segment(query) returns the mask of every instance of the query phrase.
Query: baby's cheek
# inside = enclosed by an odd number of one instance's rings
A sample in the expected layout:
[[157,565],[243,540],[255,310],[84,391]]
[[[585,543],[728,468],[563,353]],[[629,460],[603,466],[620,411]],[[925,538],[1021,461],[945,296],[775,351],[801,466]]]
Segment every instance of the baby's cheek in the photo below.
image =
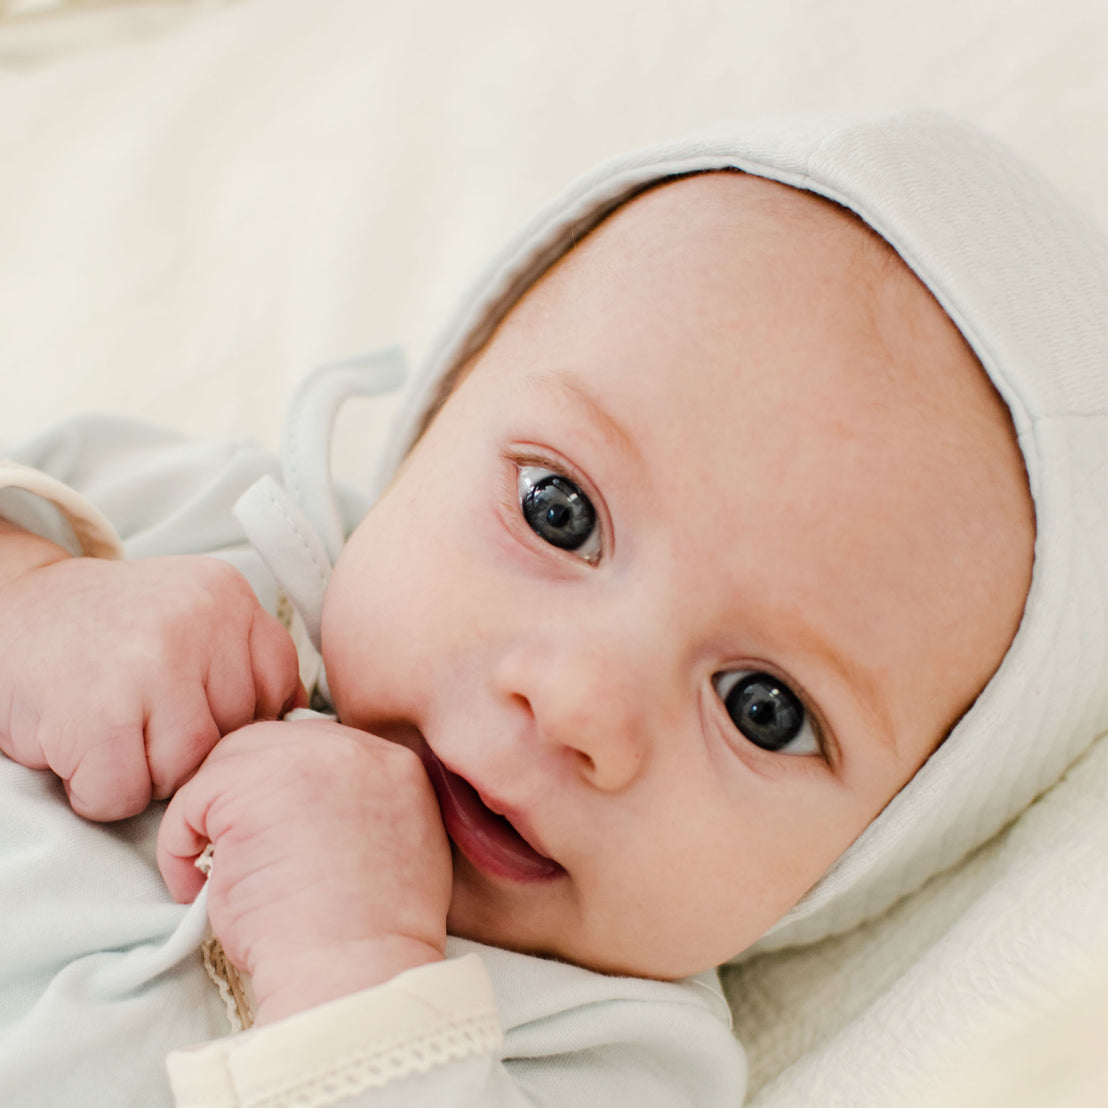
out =
[[325,598],[321,630],[322,652],[327,681],[333,703],[341,720],[357,726],[351,716],[355,711],[359,683],[357,676],[369,663],[369,659],[362,656],[366,653],[364,639],[357,632],[360,614],[357,598],[348,596],[346,577],[337,569],[332,579]]
[[643,829],[639,847],[625,847],[618,864],[598,888],[603,890],[586,917],[586,931],[597,945],[598,960],[610,959],[609,969],[643,976],[677,980],[721,965],[753,943],[783,915],[807,888],[807,876],[788,877],[792,867],[752,830],[713,810],[705,794],[698,805],[669,805],[663,799],[652,805],[654,831]]
[[374,722],[398,710],[405,701],[406,691],[422,670],[418,653],[419,628],[428,622],[420,608],[422,600],[406,588],[406,574],[394,558],[379,556],[373,544],[348,547],[332,576],[325,598],[322,625],[322,654],[332,700],[341,721],[353,727],[374,731]]

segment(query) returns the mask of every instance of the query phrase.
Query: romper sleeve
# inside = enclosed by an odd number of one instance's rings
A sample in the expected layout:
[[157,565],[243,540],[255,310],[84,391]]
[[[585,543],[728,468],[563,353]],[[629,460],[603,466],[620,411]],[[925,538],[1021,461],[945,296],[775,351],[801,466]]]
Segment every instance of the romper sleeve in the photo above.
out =
[[245,538],[231,510],[238,497],[264,474],[279,476],[280,466],[274,455],[246,442],[211,442],[192,438],[169,430],[113,416],[81,416],[60,423],[5,453],[8,489],[0,487],[0,516],[58,542],[74,553],[99,553],[101,546],[85,549],[57,525],[60,512],[63,525],[82,527],[85,521],[95,519],[100,533],[114,535],[128,557],[236,551],[245,547]]
[[64,483],[43,472],[10,460],[0,459],[0,517],[29,531],[52,540],[72,554],[105,558],[120,558],[123,552],[122,543],[110,521],[91,503]]
[[239,497],[262,476],[280,476],[280,463],[274,455],[246,442],[209,442],[133,421],[106,416],[83,416],[62,422],[0,456],[0,516],[65,548],[73,555],[143,557],[190,554],[214,555],[236,566],[247,578],[264,607],[274,613],[278,604],[277,582],[250,546],[232,509]]
[[453,958],[401,974],[389,982],[249,1032],[169,1055],[169,1073],[178,1108],[438,1108],[628,1108],[741,1104],[745,1082],[745,1056],[731,1034],[726,1009],[713,974],[680,984],[604,976],[573,966],[453,940]]

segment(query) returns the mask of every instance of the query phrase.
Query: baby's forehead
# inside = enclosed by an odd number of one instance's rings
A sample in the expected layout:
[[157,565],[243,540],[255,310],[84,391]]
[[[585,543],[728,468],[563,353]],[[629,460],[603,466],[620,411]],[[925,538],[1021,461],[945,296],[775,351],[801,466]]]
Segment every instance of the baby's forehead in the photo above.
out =
[[[927,424],[943,441],[958,442],[984,471],[1011,464],[1009,413],[971,349],[934,297],[891,246],[851,211],[821,196],[740,171],[713,171],[664,180],[624,201],[550,265],[509,309],[486,344],[448,387],[445,395],[493,350],[492,364],[511,377],[588,365],[583,381],[608,393],[607,405],[618,415],[629,407],[641,413],[640,430],[668,434],[674,410],[709,400],[739,392],[745,400],[740,422],[768,412],[808,457],[838,449],[827,428],[895,450],[896,428]],[[644,391],[667,398],[662,404],[641,404]],[[698,451],[689,446],[682,468],[693,469]],[[1007,441],[997,462],[997,436]]]
[[[588,319],[600,313],[614,331],[638,323],[616,318],[616,299],[627,305],[629,293],[640,294],[653,323],[693,329],[691,344],[722,336],[735,319],[741,285],[753,283],[773,291],[760,320],[787,335],[799,315],[821,314],[836,324],[835,344],[883,348],[890,337],[912,335],[919,301],[932,299],[892,247],[851,211],[818,195],[738,170],[724,169],[664,178],[626,197],[600,220],[567,237],[563,248],[510,299],[505,300],[481,341],[441,379],[436,397],[424,414],[424,429],[490,346],[516,341],[520,371],[533,363],[532,337],[542,334],[547,316],[559,312],[567,325],[584,336]],[[710,314],[701,283],[715,278],[718,297]]]
[[[809,310],[815,310],[838,298],[838,312],[853,301],[860,325],[872,321],[879,301],[917,290],[930,296],[892,247],[853,212],[821,196],[740,171],[723,170],[666,179],[626,199],[543,273],[511,311],[521,311],[540,289],[545,297],[565,292],[568,285],[592,284],[591,295],[609,296],[615,286],[651,280],[671,297],[676,290],[716,276],[722,281],[772,283],[784,295],[804,288]],[[796,295],[778,296],[779,307],[796,306]]]
[[[904,372],[907,384],[923,362],[927,382],[913,382],[929,391],[950,365],[942,360],[917,356],[921,336],[934,338],[936,328],[946,332],[946,344],[969,350],[941,307],[891,246],[854,213],[824,197],[734,169],[666,179],[627,199],[552,265],[508,312],[524,330],[536,327],[552,309],[584,322],[593,316],[615,328],[633,324],[619,312],[638,309],[653,327],[685,328],[691,345],[738,330],[738,341],[753,328],[775,328],[782,342],[816,322],[835,346],[857,346],[859,362],[879,361]],[[822,372],[818,358],[810,363],[812,373]],[[970,354],[975,375],[980,367]]]
[[673,407],[641,403],[644,393],[667,397],[671,405],[689,409],[699,396],[724,398],[738,390],[754,411],[771,412],[800,435],[838,419],[856,437],[887,436],[892,425],[925,421],[953,439],[976,443],[978,426],[988,424],[1011,436],[1008,412],[966,341],[931,293],[889,245],[850,210],[814,194],[739,171],[715,171],[666,180],[627,199],[546,270],[501,321],[492,342],[499,371],[514,374],[582,367],[582,380],[608,393],[611,408],[642,410],[645,426],[671,423]]

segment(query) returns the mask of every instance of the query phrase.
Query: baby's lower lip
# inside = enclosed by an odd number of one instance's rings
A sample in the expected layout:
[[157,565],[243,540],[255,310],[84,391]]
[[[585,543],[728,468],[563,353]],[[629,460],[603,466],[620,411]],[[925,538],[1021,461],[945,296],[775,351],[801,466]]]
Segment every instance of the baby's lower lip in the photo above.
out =
[[477,869],[493,876],[516,882],[545,881],[564,875],[565,871],[558,863],[536,851],[520,834],[506,818],[491,811],[483,802],[475,789],[464,779],[450,771],[423,742],[420,754],[436,795],[447,834],[456,846]]

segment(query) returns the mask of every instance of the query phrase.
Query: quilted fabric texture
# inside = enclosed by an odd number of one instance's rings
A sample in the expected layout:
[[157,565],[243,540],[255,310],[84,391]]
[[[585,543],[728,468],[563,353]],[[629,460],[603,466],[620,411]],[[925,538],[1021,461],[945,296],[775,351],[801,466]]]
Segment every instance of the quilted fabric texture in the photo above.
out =
[[997,674],[938,751],[816,886],[752,950],[763,951],[816,941],[871,919],[994,836],[1054,784],[1108,727],[1108,311],[1108,249],[1098,229],[1075,212],[1051,186],[991,137],[945,116],[916,111],[867,121],[812,120],[743,127],[721,137],[657,148],[612,161],[582,180],[536,219],[488,268],[445,332],[410,395],[384,466],[382,481],[407,450],[456,368],[477,348],[527,287],[579,237],[642,188],[670,176],[729,166],[818,193],[854,210],[897,249],[959,326],[1011,410],[1035,499],[1037,534],[1033,580],[1020,630]]
[[[724,987],[733,1005],[735,1034],[745,1046],[750,1064],[749,1108],[889,1108],[951,1108],[952,1103],[986,1106],[1100,1105],[1103,1095],[1065,1101],[1064,1090],[1094,1078],[1104,1054],[1103,991],[1097,997],[1096,1018],[1084,1023],[1074,998],[1108,970],[1103,859],[1108,848],[1108,739],[1100,739],[1049,792],[988,843],[871,922],[819,942],[768,953],[723,969]],[[1019,1065],[1009,1056],[989,1066],[990,1053],[1000,1044],[1023,1049]],[[989,1079],[1006,1078],[1020,1095],[998,1096]]]

